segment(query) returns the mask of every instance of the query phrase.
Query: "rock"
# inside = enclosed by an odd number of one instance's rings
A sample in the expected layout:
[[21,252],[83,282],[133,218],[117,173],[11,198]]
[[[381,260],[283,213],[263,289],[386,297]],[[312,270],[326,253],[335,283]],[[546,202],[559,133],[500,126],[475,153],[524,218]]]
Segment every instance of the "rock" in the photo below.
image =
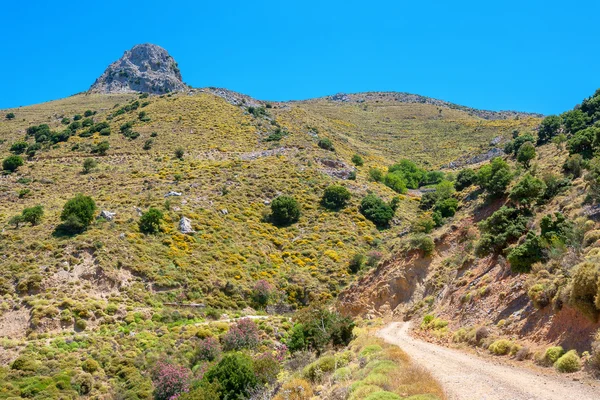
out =
[[104,210],[100,213],[99,218],[103,218],[108,221],[113,221],[116,214],[116,213],[105,210]]
[[196,232],[192,229],[191,220],[185,217],[182,217],[179,222],[179,231],[184,234],[189,234],[194,233]]
[[182,194],[183,193],[173,191],[170,191],[163,197],[167,198],[165,197],[177,196],[181,196]]
[[223,215],[228,215],[228,210],[226,209],[222,209],[221,212]]
[[271,201],[269,200],[265,200],[263,201],[264,205],[270,205],[271,203]]
[[110,65],[91,87],[88,92],[101,93],[117,93],[140,92],[158,94],[186,90],[187,86],[183,81],[177,64],[164,48],[147,43],[136,45],[130,50],[126,51],[120,59]]
[[142,216],[143,215],[143,211],[138,207],[134,207],[134,209],[138,216]]
[[126,235],[125,237],[125,233],[121,233],[119,236],[120,239],[125,239]]

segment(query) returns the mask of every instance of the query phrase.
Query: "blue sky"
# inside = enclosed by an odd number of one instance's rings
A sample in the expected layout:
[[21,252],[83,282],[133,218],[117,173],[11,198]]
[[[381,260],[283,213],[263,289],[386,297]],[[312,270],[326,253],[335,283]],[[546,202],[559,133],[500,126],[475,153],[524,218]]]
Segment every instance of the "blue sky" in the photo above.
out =
[[484,109],[511,109],[549,114],[567,110],[600,87],[600,31],[596,28],[600,5],[598,1],[434,1],[242,1],[136,2],[107,0],[95,2],[35,0],[3,3],[0,24],[0,44],[4,55],[0,67],[2,81],[0,108],[32,104],[64,97],[86,90],[108,65],[136,43],[150,42],[165,47],[178,62],[185,82],[195,87],[213,86],[224,87],[267,100],[303,99],[341,92],[377,91],[407,91]]

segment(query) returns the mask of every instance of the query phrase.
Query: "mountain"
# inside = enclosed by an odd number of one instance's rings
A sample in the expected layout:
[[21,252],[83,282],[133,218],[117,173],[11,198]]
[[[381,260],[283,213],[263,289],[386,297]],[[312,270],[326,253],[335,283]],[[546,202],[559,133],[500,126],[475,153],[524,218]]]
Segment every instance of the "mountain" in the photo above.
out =
[[[448,342],[484,327],[490,332],[488,341],[509,338],[532,347],[561,343],[568,349],[591,350],[594,327],[569,301],[575,264],[594,255],[595,246],[570,252],[551,236],[541,238],[541,219],[558,210],[582,230],[572,236],[595,244],[596,223],[585,215],[593,212],[584,180],[561,168],[576,149],[597,145],[592,138],[594,114],[589,101],[555,125],[533,113],[483,111],[413,94],[386,92],[343,94],[302,101],[269,102],[221,88],[187,88],[167,51],[152,45],[138,45],[112,64],[87,93],[42,104],[5,110],[0,125],[0,159],[7,160],[0,184],[0,398],[74,398],[85,395],[102,398],[159,398],[155,366],[167,361],[198,379],[225,358],[205,359],[200,346],[222,346],[229,356],[230,338],[243,328],[257,331],[246,351],[258,366],[277,357],[268,368],[286,368],[282,384],[314,388],[317,398],[335,398],[334,393],[350,393],[353,380],[364,380],[366,390],[384,389],[407,396],[430,392],[432,399],[443,399],[443,392],[432,379],[425,385],[372,375],[379,362],[404,364],[407,357],[365,334],[381,316],[436,321],[424,334]],[[502,220],[520,222],[508,245],[490,254],[474,253],[491,237],[478,225],[503,206],[519,209]],[[526,274],[512,271],[508,255],[514,247],[533,242],[542,246],[543,262]],[[543,180],[545,197],[532,205],[509,194],[527,174]],[[84,230],[68,211],[79,193],[91,197],[96,207]],[[481,188],[469,172],[491,169],[490,159],[499,155],[508,166]],[[335,308],[358,319],[360,338],[344,352],[333,354],[349,342],[349,320],[331,311]],[[276,216],[296,215],[293,199],[299,206],[299,217],[282,222],[274,216],[278,204],[287,207]],[[261,318],[240,327],[231,321],[243,314]],[[534,160],[518,154],[522,147],[534,147]],[[277,374],[260,381],[276,391]],[[504,182],[507,186],[495,198],[487,193]],[[427,378],[415,367],[409,375],[420,382]],[[527,193],[539,193],[539,181],[529,182]],[[575,138],[565,147],[559,133]],[[340,330],[314,338],[323,328]],[[538,310],[542,296],[553,300]],[[542,140],[549,131],[556,144]],[[282,345],[304,352],[288,353]],[[568,121],[579,121],[577,133]]]
[[160,94],[186,90],[187,86],[183,82],[178,65],[165,49],[153,44],[146,43],[137,45],[125,52],[121,58],[110,65],[88,90],[93,93],[119,93],[138,92]]

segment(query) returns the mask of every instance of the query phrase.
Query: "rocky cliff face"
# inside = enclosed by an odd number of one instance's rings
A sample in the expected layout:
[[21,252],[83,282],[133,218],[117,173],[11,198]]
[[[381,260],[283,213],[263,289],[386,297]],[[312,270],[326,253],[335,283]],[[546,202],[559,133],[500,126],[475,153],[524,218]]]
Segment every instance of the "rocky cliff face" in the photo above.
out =
[[89,92],[106,93],[116,93],[139,92],[158,94],[185,90],[187,86],[183,83],[180,71],[173,57],[163,48],[152,44],[138,44],[128,51],[118,60],[110,65],[91,87]]

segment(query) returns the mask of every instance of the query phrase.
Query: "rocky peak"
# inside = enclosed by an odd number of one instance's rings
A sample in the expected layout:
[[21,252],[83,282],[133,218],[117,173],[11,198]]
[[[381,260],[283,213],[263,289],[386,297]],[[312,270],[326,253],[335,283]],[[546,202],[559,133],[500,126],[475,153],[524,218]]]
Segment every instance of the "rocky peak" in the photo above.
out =
[[148,43],[134,46],[131,50],[126,51],[120,59],[110,65],[91,87],[89,92],[108,93],[142,92],[158,94],[185,90],[187,86],[183,83],[180,71],[176,62],[163,47]]

